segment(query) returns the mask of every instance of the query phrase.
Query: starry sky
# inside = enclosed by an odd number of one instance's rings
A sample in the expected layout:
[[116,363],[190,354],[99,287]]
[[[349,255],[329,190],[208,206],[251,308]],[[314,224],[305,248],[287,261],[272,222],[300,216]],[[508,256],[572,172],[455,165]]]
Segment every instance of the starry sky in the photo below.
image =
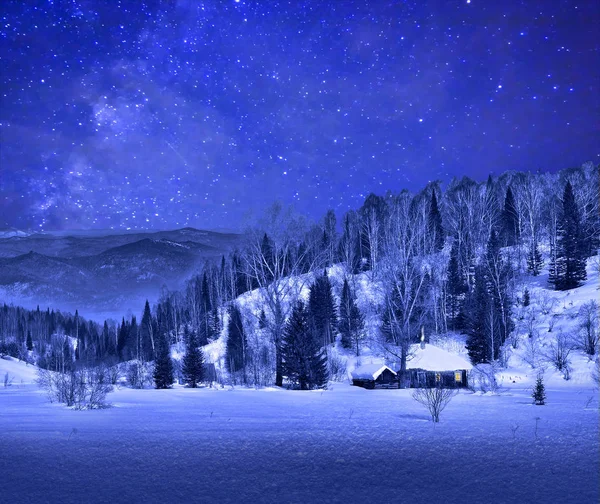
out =
[[316,221],[331,207],[340,216],[350,208],[358,208],[368,193],[420,189],[428,182],[466,175],[479,180],[509,170],[556,170],[600,159],[600,43],[598,32],[600,3],[592,1],[548,1],[436,0],[432,1],[326,0],[285,1],[1,0],[0,5],[0,227],[45,230],[106,228],[123,229],[160,229],[186,226],[235,229],[278,198]]

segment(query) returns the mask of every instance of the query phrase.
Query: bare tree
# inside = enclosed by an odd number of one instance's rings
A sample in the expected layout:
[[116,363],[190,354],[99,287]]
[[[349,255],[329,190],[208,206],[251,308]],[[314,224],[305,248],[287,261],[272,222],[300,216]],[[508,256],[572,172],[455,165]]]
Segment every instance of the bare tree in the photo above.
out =
[[576,342],[578,347],[589,355],[594,356],[598,351],[598,346],[600,342],[600,334],[598,328],[598,304],[594,299],[581,306],[578,313],[579,325],[579,330],[576,337],[577,338]]
[[438,387],[433,388],[423,388],[415,389],[412,395],[413,399],[427,408],[431,416],[433,422],[438,423],[441,412],[443,411],[452,399],[459,393],[453,389],[449,389]]
[[281,387],[283,383],[283,376],[281,348],[284,326],[294,302],[299,296],[302,289],[309,280],[308,275],[297,275],[305,256],[299,253],[297,238],[303,235],[305,227],[304,221],[294,215],[290,209],[284,209],[280,203],[275,203],[267,212],[265,218],[259,227],[249,230],[247,250],[244,256],[249,274],[259,287],[263,308],[267,316],[267,328],[275,348],[275,359],[276,371],[275,384]]
[[546,357],[550,363],[554,365],[557,370],[563,373],[565,380],[570,380],[570,355],[574,347],[573,343],[569,337],[561,332],[557,334],[555,341],[550,344],[548,349],[545,354]]
[[386,253],[381,263],[382,279],[386,289],[386,303],[380,339],[380,344],[385,353],[400,362],[400,377],[401,381],[406,368],[411,339],[416,339],[419,330],[424,323],[426,300],[425,294],[428,271],[421,257],[417,255],[420,238],[426,231],[426,220],[420,227],[411,218],[411,199],[409,194],[405,192],[399,195],[394,202],[385,235],[385,247]]

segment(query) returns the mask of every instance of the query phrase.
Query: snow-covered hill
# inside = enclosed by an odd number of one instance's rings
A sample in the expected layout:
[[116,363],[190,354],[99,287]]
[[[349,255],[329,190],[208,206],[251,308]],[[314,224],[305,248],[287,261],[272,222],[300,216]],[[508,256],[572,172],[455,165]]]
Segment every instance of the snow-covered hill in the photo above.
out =
[[11,386],[36,383],[37,375],[37,366],[25,362],[11,357],[5,356],[7,357],[0,358],[0,387],[4,387],[6,382],[6,386]]
[[[593,256],[587,262],[587,279],[581,287],[568,291],[554,291],[548,283],[548,273],[546,269],[540,276],[523,276],[518,303],[511,312],[515,323],[514,336],[505,348],[507,355],[505,367],[499,367],[497,376],[501,385],[513,383],[529,386],[534,382],[539,373],[543,373],[547,384],[553,387],[591,385],[596,367],[594,359],[578,348],[571,348],[568,356],[568,380],[565,379],[565,371],[558,371],[551,361],[552,346],[556,344],[557,336],[566,337],[571,347],[576,343],[580,329],[579,309],[585,304],[598,299],[599,292],[599,256]],[[384,299],[382,282],[372,280],[369,272],[348,277],[357,295],[357,303],[365,317],[365,329],[367,336],[359,357],[337,344],[332,353],[345,362],[348,378],[353,369],[363,364],[382,364],[388,362],[376,345]],[[245,315],[249,331],[256,331],[259,317],[264,300],[260,289],[241,294],[237,301]],[[468,359],[465,343],[465,336],[457,333],[430,335],[431,343],[459,357]],[[215,363],[224,372],[224,362],[227,334],[227,316],[225,312],[223,329],[219,338],[204,348],[208,360]],[[314,279],[313,273],[285,280],[305,301],[308,297],[309,289]],[[341,265],[335,265],[327,270],[338,303],[343,282],[346,275]],[[531,301],[528,307],[521,306],[524,289],[529,291]],[[533,338],[528,337],[533,331]]]

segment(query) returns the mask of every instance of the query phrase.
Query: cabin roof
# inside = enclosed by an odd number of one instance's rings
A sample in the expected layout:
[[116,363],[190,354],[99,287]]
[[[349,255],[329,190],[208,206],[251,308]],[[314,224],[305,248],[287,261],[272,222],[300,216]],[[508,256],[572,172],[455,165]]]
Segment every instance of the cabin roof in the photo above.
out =
[[430,371],[443,371],[468,370],[472,369],[471,363],[466,359],[458,355],[446,351],[433,345],[427,344],[423,350],[418,343],[411,346],[409,354],[413,355],[407,363],[407,369],[414,369],[418,368]]
[[352,379],[365,379],[374,380],[378,378],[385,369],[387,369],[395,375],[397,373],[387,366],[382,364],[367,364],[355,369],[352,373]]

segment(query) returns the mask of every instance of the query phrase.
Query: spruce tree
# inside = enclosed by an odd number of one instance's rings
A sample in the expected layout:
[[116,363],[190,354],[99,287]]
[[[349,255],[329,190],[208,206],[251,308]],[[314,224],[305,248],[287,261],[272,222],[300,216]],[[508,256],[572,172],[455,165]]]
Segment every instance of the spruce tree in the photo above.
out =
[[489,305],[489,296],[483,271],[481,267],[476,269],[475,278],[475,285],[473,290],[468,299],[466,314],[466,331],[467,335],[466,346],[471,362],[475,365],[477,364],[490,362],[492,357],[486,336],[486,319],[488,315]]
[[357,356],[360,354],[360,344],[364,337],[364,318],[358,307],[354,296],[346,278],[343,285],[340,304],[339,331],[341,335],[341,343],[344,348],[354,348]]
[[530,293],[528,289],[526,288],[525,287],[523,294],[523,298],[522,303],[524,307],[526,307],[530,305]]
[[229,372],[232,374],[245,370],[247,359],[247,345],[246,336],[243,324],[242,314],[237,303],[232,303],[229,309],[229,319],[227,328],[228,336],[226,348],[226,366]]
[[28,330],[27,333],[26,347],[28,351],[32,351],[33,349],[33,344],[30,330]]
[[325,269],[322,276],[317,278],[310,291],[308,308],[310,316],[315,327],[316,334],[319,339],[318,343],[321,345],[326,345],[335,343],[335,337],[338,320],[331,284]]
[[553,260],[552,266],[554,270],[551,280],[556,290],[567,290],[579,287],[586,278],[586,268],[585,245],[582,237],[580,216],[571,183],[567,182],[563,196],[563,208],[556,248],[556,256]]
[[516,245],[520,236],[518,214],[514,197],[511,187],[509,186],[506,193],[504,207],[501,216],[501,222],[504,241],[505,245],[510,246]]
[[528,270],[533,276],[537,276],[540,274],[543,263],[542,256],[536,240],[531,245],[527,257],[527,266]]
[[449,326],[452,330],[457,330],[463,328],[463,322],[462,309],[464,302],[465,295],[468,289],[466,282],[461,273],[459,267],[457,243],[455,240],[452,246],[448,266],[448,272],[446,292],[447,292],[447,315]]
[[155,339],[153,323],[153,319],[148,300],[146,300],[143,314],[140,327],[139,326],[140,349],[141,358],[145,361],[149,361],[152,360],[155,349]]
[[545,388],[542,375],[540,374],[537,378],[532,394],[532,397],[534,401],[534,404],[539,405],[544,405],[546,399]]
[[431,237],[434,252],[438,252],[443,248],[445,239],[442,223],[442,216],[439,210],[435,188],[432,193],[429,210],[428,219],[428,231]]
[[155,388],[162,389],[171,388],[174,380],[173,366],[170,353],[170,347],[166,336],[161,335],[157,338],[156,353],[154,364],[154,372],[153,376],[155,384]]
[[186,353],[183,359],[183,365],[182,372],[184,380],[190,388],[196,388],[198,384],[202,382],[204,378],[204,365],[203,352],[198,346],[198,342],[196,334],[194,331],[189,332],[187,326],[185,328]]
[[290,316],[285,326],[281,350],[283,373],[291,383],[303,390],[325,387],[328,379],[327,362],[326,354],[320,347],[313,336],[308,311],[303,302],[299,300],[294,307]]

